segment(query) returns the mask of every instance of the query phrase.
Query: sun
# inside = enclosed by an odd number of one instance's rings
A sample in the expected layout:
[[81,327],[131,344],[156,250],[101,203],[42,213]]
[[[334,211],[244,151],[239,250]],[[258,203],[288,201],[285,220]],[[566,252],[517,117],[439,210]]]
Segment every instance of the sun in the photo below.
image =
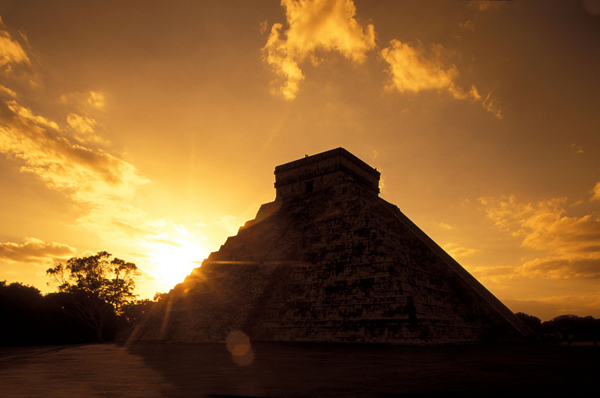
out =
[[186,276],[190,274],[193,269],[198,267],[207,254],[205,249],[199,244],[190,242],[180,243],[171,242],[165,243],[154,243],[151,255],[151,260],[155,269],[152,274],[163,283],[160,283],[170,289],[178,283],[183,282]]

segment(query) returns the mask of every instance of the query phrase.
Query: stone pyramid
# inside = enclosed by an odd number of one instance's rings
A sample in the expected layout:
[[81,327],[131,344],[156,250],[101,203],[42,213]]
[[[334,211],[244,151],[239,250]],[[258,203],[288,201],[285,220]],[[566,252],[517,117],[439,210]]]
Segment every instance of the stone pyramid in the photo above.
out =
[[175,342],[222,342],[231,331],[242,331],[254,341],[350,342],[431,345],[524,340],[531,332],[513,313],[412,222],[395,206],[380,198],[378,188],[380,173],[344,149],[339,148],[275,167],[276,200],[261,206],[255,219],[248,222],[217,251],[213,253],[163,300],[156,311],[135,332],[137,338]]

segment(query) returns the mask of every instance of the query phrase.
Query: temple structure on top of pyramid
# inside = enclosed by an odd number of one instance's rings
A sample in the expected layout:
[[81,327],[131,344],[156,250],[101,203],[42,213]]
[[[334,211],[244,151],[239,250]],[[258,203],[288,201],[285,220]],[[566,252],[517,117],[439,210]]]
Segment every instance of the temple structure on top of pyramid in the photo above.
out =
[[331,342],[383,343],[410,345],[434,345],[505,341],[523,341],[531,332],[513,313],[402,213],[398,208],[379,197],[379,172],[341,147],[275,167],[276,200],[261,206],[254,220],[249,221],[217,251],[213,253],[163,300],[158,307],[134,333],[134,338],[172,342],[222,342],[231,331],[242,331],[253,341]]

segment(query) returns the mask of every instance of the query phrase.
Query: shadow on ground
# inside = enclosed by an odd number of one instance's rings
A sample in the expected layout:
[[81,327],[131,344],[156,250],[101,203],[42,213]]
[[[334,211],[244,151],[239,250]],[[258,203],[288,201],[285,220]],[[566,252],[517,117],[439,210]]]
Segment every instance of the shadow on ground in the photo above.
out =
[[250,364],[242,367],[235,362],[245,364],[230,353],[224,344],[180,344],[142,343],[127,347],[112,344],[0,349],[0,396],[19,397],[218,397],[243,396],[282,397],[392,397],[407,394],[467,393],[548,395],[587,394],[600,388],[600,347],[586,346],[556,346],[534,345],[504,346],[408,347],[368,345],[280,343],[259,343],[252,343],[252,351]]
[[347,397],[392,396],[417,393],[422,394],[449,392],[498,394],[517,393],[546,395],[586,393],[600,387],[600,347],[544,346],[540,345],[424,347],[400,347],[396,346],[296,343],[256,343],[252,345],[254,360],[250,366],[238,366],[223,344],[155,344],[132,346],[130,352],[140,355],[149,366],[159,371],[184,395],[194,392],[217,395],[294,397],[315,396]]

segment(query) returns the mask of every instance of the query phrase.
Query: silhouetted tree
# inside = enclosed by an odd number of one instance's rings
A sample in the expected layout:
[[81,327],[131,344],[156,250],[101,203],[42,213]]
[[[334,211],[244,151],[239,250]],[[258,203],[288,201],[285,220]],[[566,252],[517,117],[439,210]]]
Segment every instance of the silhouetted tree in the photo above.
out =
[[48,344],[75,344],[90,343],[98,340],[96,330],[88,325],[84,324],[72,314],[71,309],[76,298],[73,294],[64,292],[46,294],[44,297],[46,316],[44,331],[48,340]]
[[38,344],[41,339],[40,331],[42,326],[43,306],[43,297],[37,288],[16,282],[7,285],[5,280],[0,283],[0,343],[3,345],[21,345]]
[[143,300],[138,300],[123,307],[123,314],[129,324],[134,326],[144,315],[150,313],[152,309],[156,304],[156,302],[149,299],[141,299]]
[[542,329],[541,324],[542,324],[540,319],[534,316],[532,316],[522,312],[517,312],[519,313],[514,314],[524,323],[536,334],[537,334],[541,333]]
[[133,292],[135,285],[135,277],[140,274],[136,265],[116,258],[110,260],[112,254],[102,251],[95,255],[81,258],[76,257],[69,259],[65,265],[61,264],[47,270],[47,274],[50,278],[52,283],[58,285],[59,292],[70,293],[73,299],[63,309],[83,324],[95,330],[99,341],[104,341],[104,332],[109,321],[113,320],[118,315],[122,314],[125,306],[133,302],[136,296]]
[[168,297],[168,293],[164,292],[156,292],[153,298],[154,303],[155,302],[159,302],[164,299]]
[[570,343],[574,341],[588,341],[597,342],[600,337],[600,319],[596,319],[591,316],[581,317],[571,314],[566,315],[561,315],[543,323],[542,328],[544,335],[550,336],[554,335],[561,336],[561,339]]
[[37,288],[25,285],[19,282],[15,282],[8,285],[4,282],[0,282],[0,346],[18,346],[64,344],[83,343],[91,342],[96,340],[95,331],[85,326],[70,320],[64,309],[73,299],[70,293],[56,293],[43,296]]

